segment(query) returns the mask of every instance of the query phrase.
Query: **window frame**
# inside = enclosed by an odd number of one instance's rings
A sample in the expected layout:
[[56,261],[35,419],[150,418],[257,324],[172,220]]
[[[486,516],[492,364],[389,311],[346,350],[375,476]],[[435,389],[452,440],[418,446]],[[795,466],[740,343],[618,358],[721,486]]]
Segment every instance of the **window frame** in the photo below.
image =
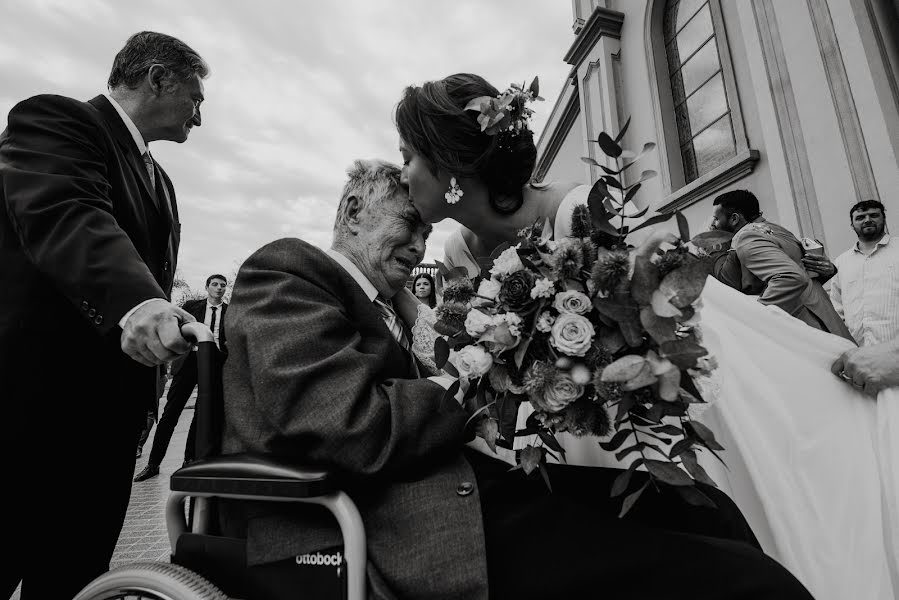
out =
[[751,172],[759,158],[759,152],[751,149],[747,138],[720,0],[707,0],[713,28],[713,37],[717,46],[720,69],[727,103],[734,137],[735,155],[727,159],[708,172],[687,184],[677,126],[663,27],[665,7],[670,0],[650,0],[647,4],[645,19],[645,37],[651,94],[655,116],[661,178],[666,196],[659,210],[667,212],[685,207]]

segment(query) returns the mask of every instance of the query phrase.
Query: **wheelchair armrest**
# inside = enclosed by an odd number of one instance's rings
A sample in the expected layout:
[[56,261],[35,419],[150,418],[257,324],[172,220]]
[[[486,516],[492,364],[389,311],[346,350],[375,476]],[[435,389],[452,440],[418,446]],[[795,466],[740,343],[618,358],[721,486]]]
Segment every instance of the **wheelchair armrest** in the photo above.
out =
[[279,463],[259,455],[249,454],[234,454],[199,460],[178,470],[171,475],[170,486],[172,492],[196,493],[206,495],[231,495],[291,498],[307,498],[325,495],[337,491],[337,486],[327,471]]

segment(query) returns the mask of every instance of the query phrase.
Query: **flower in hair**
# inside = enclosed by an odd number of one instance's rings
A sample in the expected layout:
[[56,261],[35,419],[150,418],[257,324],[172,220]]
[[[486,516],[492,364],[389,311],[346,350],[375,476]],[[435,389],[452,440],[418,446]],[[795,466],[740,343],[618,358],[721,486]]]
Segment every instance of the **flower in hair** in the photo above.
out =
[[475,110],[481,112],[476,119],[481,126],[481,131],[491,136],[503,132],[508,132],[515,136],[523,130],[527,130],[529,121],[534,111],[527,106],[527,102],[544,99],[539,96],[539,82],[536,76],[526,90],[523,84],[512,83],[509,88],[497,97],[483,96],[472,99],[466,106],[464,110]]

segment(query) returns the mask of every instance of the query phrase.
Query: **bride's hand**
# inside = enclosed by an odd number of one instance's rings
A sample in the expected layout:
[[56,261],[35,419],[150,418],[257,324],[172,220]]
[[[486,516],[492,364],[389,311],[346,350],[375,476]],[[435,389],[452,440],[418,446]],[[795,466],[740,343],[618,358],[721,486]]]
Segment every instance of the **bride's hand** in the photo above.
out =
[[843,353],[833,364],[831,369],[834,374],[842,378],[867,394],[876,397],[881,390],[893,387],[899,387],[899,341],[892,341],[871,346],[855,348]]

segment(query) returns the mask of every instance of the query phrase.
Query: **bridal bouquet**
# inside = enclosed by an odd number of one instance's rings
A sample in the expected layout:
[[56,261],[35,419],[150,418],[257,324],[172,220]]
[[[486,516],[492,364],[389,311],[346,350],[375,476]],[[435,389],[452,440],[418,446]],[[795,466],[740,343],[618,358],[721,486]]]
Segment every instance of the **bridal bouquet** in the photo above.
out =
[[[647,209],[637,210],[632,201],[642,182],[656,174],[649,170],[625,185],[623,174],[655,144],[646,144],[639,155],[618,146],[627,126],[614,138],[603,132],[596,143],[615,163],[614,169],[584,158],[606,173],[592,186],[587,205],[574,209],[570,237],[554,240],[548,220],[520,231],[518,244],[498,249],[477,279],[469,280],[466,273],[442,269],[447,281],[437,313],[435,353],[437,365],[460,378],[448,393],[453,396],[462,384],[474,431],[495,451],[497,445],[511,449],[514,436],[535,436],[538,441],[515,452],[518,466],[528,474],[538,469],[550,486],[545,464],[547,455],[564,460],[564,450],[555,435],[564,431],[577,436],[612,436],[598,444],[620,460],[633,459],[613,485],[612,496],[628,493],[633,472],[641,466],[650,473],[649,481],[626,496],[621,510],[624,515],[649,485],[670,484],[691,504],[714,505],[693,483],[714,483],[697,461],[697,452],[722,450],[710,429],[690,418],[689,405],[704,402],[693,378],[708,375],[715,366],[697,330],[699,297],[713,262],[708,253],[722,242],[713,231],[690,240],[685,217],[679,214],[654,215],[630,229],[624,222],[646,215]],[[681,237],[656,230],[636,247],[628,242],[630,234],[676,216]],[[514,429],[520,403],[529,402],[534,409],[525,429]]]

